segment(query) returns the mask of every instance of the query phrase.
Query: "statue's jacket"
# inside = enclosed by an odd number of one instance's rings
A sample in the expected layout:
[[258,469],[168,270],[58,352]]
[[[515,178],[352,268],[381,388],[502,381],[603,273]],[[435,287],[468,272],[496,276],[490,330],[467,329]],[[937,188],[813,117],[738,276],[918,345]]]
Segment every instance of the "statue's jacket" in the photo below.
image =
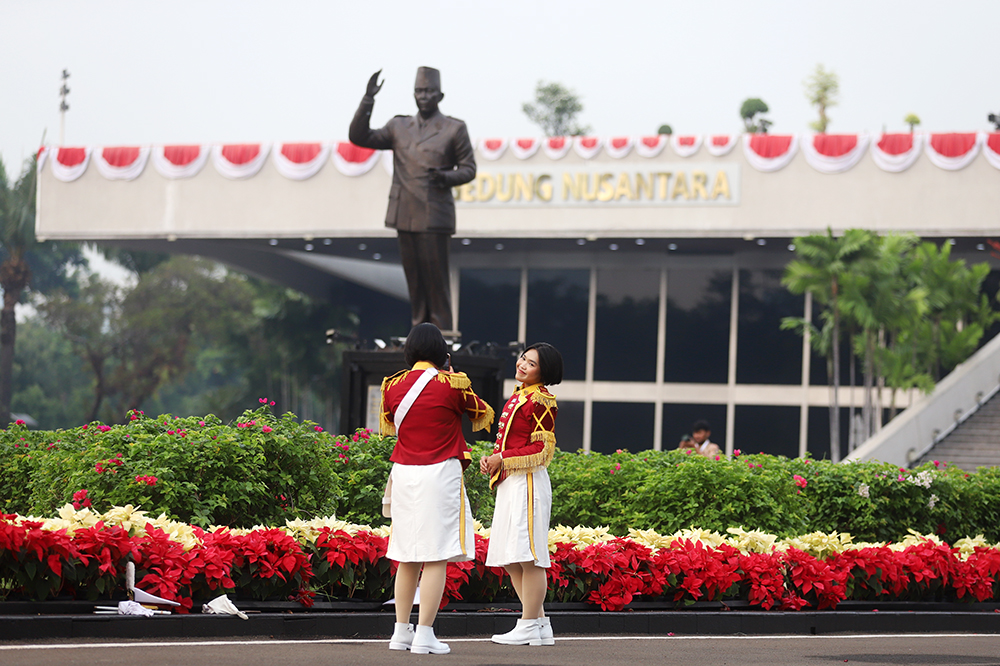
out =
[[[373,99],[366,96],[362,101],[350,125],[349,138],[355,145],[373,149],[393,151],[393,177],[385,223],[387,227],[410,232],[455,233],[455,209],[451,188],[469,182],[475,178],[476,168],[473,149],[466,125],[463,121],[438,113],[423,121],[416,116],[395,116],[384,127],[374,130],[370,128],[370,116],[374,103]],[[429,169],[443,169],[445,187],[435,187],[430,184]]]

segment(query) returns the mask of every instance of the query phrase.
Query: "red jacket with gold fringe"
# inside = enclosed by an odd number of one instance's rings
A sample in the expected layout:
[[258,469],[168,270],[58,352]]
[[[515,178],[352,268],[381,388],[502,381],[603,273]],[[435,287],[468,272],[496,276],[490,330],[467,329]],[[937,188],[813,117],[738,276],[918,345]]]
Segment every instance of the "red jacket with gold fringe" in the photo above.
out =
[[490,488],[494,487],[511,474],[521,474],[548,466],[554,455],[556,440],[554,430],[554,423],[557,412],[557,400],[541,383],[530,386],[517,388],[504,407],[498,427],[498,435],[493,451],[501,454],[503,460],[500,468],[490,480]]
[[469,414],[474,430],[488,429],[494,421],[494,410],[473,392],[470,379],[464,373],[440,371],[424,388],[411,407],[397,434],[394,422],[395,412],[412,385],[426,369],[435,366],[426,362],[417,362],[411,370],[405,370],[384,379],[381,388],[382,398],[380,420],[380,430],[383,435],[396,435],[397,441],[390,460],[404,465],[431,465],[457,456],[465,469],[471,463],[471,454],[464,438],[461,423],[463,414]]

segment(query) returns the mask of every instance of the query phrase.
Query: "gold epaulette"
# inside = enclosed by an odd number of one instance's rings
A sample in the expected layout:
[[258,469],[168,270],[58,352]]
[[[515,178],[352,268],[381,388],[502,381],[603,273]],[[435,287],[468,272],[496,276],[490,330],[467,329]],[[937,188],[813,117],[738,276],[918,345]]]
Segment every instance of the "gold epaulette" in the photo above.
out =
[[463,390],[471,387],[471,381],[467,375],[462,372],[455,372],[439,371],[435,378],[440,382],[449,384],[453,389]]
[[385,407],[385,394],[388,389],[402,381],[405,377],[408,371],[402,370],[395,374],[384,379],[381,385],[380,424],[380,434],[387,436],[393,436],[397,435],[394,423],[387,418],[388,413]]
[[486,407],[486,411],[480,416],[471,419],[473,431],[477,431],[489,429],[492,425],[495,417],[494,409],[487,402],[483,401]]
[[556,397],[543,388],[542,388],[530,394],[531,399],[536,402],[549,409],[557,408],[557,402]]
[[550,431],[536,431],[531,434],[530,441],[535,442],[540,441],[544,443],[544,448],[538,453],[532,455],[507,457],[503,459],[503,469],[513,474],[522,473],[540,467],[546,467],[554,457],[556,439],[554,433]]

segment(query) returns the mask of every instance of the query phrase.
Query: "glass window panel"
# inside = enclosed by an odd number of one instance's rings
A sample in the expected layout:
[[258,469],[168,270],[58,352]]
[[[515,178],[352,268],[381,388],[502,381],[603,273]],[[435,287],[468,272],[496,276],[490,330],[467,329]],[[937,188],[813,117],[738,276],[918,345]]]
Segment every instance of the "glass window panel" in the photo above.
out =
[[773,455],[781,455],[791,458],[798,457],[800,408],[792,406],[759,406],[737,405],[735,410],[734,448],[748,454],[763,453]]
[[[830,407],[814,407],[809,407],[809,420],[807,430],[807,450],[814,459],[831,459],[830,438]],[[841,407],[840,412],[840,435],[841,445],[840,449],[841,459],[847,454],[850,418],[849,409]]]
[[663,450],[677,449],[683,436],[691,433],[693,424],[697,421],[704,420],[710,424],[711,428],[710,440],[719,445],[720,449],[725,450],[726,418],[726,404],[663,404],[663,425],[662,446]]
[[594,402],[592,416],[591,451],[612,454],[618,449],[626,449],[632,452],[653,449],[654,405],[650,403],[624,403]]
[[[493,342],[504,348],[510,342],[517,341],[521,270],[515,269],[461,269],[460,274],[459,303],[459,328],[462,334],[462,342],[466,345],[478,340],[480,346],[476,351],[482,351],[482,346]],[[505,377],[514,377],[514,357],[512,354],[505,369]]]
[[666,382],[727,383],[732,279],[732,272],[727,270],[677,269],[668,271],[668,294],[666,328],[666,354],[664,376]]
[[654,270],[600,270],[597,276],[597,290],[595,336],[594,379],[601,381],[655,381],[657,323],[660,273]]
[[781,322],[784,317],[803,317],[804,297],[792,294],[780,282],[783,270],[740,270],[736,382],[747,384],[800,384],[802,380],[802,338],[795,331],[781,330]]
[[586,360],[587,318],[589,286],[589,270],[568,269],[564,270],[529,270],[527,306],[527,344],[543,341],[554,345],[560,352],[564,361],[564,380],[581,380],[585,378]]
[[[559,449],[568,452],[576,452],[583,448],[583,431],[584,403],[576,401],[564,401],[557,398],[558,408],[555,426],[556,444]],[[555,391],[559,390],[557,385]]]

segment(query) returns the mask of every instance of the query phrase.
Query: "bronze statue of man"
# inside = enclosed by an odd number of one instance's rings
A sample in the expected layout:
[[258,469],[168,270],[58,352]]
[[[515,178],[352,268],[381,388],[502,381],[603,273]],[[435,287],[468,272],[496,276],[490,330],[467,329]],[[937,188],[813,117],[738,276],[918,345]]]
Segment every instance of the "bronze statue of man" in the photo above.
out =
[[351,142],[362,147],[393,151],[393,177],[385,225],[397,230],[400,252],[411,301],[412,325],[430,321],[445,333],[453,330],[450,300],[449,255],[450,238],[456,229],[454,200],[450,189],[475,179],[476,167],[472,146],[465,122],[442,114],[437,107],[444,96],[441,90],[439,70],[421,66],[417,72],[414,95],[418,110],[415,116],[396,116],[380,129],[370,129],[370,118],[375,96],[383,86],[378,80],[381,70],[370,77],[365,95],[350,125],[349,136]]

